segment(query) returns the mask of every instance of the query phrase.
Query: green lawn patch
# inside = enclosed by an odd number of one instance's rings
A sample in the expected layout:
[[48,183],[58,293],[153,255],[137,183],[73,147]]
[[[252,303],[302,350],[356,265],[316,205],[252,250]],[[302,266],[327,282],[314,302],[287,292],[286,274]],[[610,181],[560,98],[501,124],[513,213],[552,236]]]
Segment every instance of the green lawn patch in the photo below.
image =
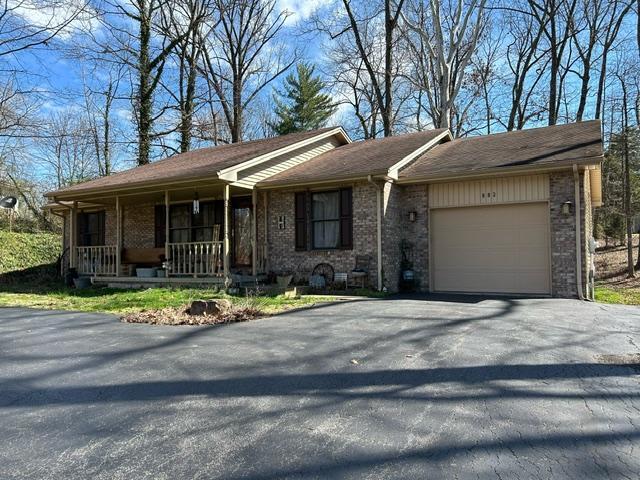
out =
[[629,287],[616,288],[601,286],[596,286],[595,291],[595,300],[602,303],[633,305],[640,305],[640,288],[627,288]]
[[104,312],[118,314],[132,313],[147,310],[157,310],[169,307],[179,307],[188,305],[192,300],[225,298],[230,300],[234,305],[259,309],[263,314],[274,314],[294,308],[309,306],[318,303],[336,300],[336,297],[307,295],[299,298],[286,298],[282,295],[245,296],[231,296],[219,291],[208,289],[178,288],[174,289],[156,288],[141,290],[130,290],[103,288],[93,288],[80,290],[54,285],[37,286],[30,289],[24,287],[0,286],[0,306],[17,306],[35,308],[69,310],[89,312]]

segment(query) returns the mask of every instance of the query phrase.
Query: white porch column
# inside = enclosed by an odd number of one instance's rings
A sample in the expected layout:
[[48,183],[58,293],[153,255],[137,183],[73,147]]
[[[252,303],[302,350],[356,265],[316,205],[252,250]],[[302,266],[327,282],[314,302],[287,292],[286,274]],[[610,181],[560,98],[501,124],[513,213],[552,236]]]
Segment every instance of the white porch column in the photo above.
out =
[[69,262],[70,268],[76,268],[76,253],[77,231],[77,203],[75,200],[71,209],[71,210],[69,241],[70,250],[69,248],[70,258]]
[[[170,195],[168,190],[165,190],[164,202],[165,208],[165,260],[168,262],[166,267],[170,267],[173,263],[173,259],[170,263],[169,261],[170,253],[169,249],[170,235]],[[165,274],[168,278],[171,273],[170,268],[166,268]]]
[[230,271],[230,188],[229,184],[224,184],[224,231],[223,254],[223,264],[225,288],[229,288],[231,284]]
[[122,239],[122,205],[121,207],[119,196],[116,196],[116,260],[116,277],[121,276],[121,261]]
[[258,257],[257,252],[257,191],[254,186],[252,193],[252,223],[251,227],[252,243],[252,275],[255,277],[257,274],[257,261]]

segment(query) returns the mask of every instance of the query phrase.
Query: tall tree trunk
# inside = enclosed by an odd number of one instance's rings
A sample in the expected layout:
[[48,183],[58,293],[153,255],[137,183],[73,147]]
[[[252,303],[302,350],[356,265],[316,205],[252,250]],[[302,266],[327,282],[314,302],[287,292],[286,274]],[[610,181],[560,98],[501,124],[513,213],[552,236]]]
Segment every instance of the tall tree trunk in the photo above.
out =
[[395,27],[391,16],[391,0],[385,0],[385,53],[384,90],[384,99],[385,103],[382,107],[383,127],[385,137],[392,136],[392,76],[391,74],[392,64],[393,32]]
[[104,129],[103,130],[103,151],[104,175],[107,176],[111,174],[111,153],[110,130],[110,113],[114,95],[115,94],[114,89],[113,81],[110,81],[107,89],[105,101],[105,106],[103,114]]
[[627,98],[627,90],[625,80],[620,77],[623,95],[623,110],[622,114],[623,124],[622,128],[623,136],[624,183],[624,205],[626,229],[627,241],[627,276],[630,278],[635,277],[633,254],[632,217],[631,212],[631,182],[630,167],[628,145],[628,121]]
[[596,98],[595,115],[595,119],[600,119],[603,112],[603,104],[604,100],[605,84],[607,69],[608,49],[604,49],[602,56],[601,65],[598,82],[598,86]]
[[146,6],[146,0],[140,0],[140,40],[139,63],[138,67],[139,73],[139,101],[138,124],[138,165],[144,165],[149,163],[150,153],[150,137],[152,108],[151,73],[149,54],[151,33],[151,19],[148,15],[148,10]]

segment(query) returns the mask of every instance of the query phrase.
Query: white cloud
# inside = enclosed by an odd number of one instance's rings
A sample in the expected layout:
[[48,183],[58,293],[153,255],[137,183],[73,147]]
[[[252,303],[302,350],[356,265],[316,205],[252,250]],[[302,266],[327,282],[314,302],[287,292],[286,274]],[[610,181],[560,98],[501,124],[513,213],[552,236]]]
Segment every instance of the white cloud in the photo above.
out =
[[53,32],[61,28],[57,36],[66,41],[79,30],[94,30],[99,27],[99,23],[95,18],[95,11],[89,7],[82,0],[78,0],[42,2],[37,0],[9,0],[7,7],[11,14],[19,18],[25,23],[25,27],[29,27],[35,30],[48,30]]
[[291,24],[308,19],[315,11],[331,3],[331,0],[279,0],[278,3],[280,10],[286,11],[290,14],[286,22],[287,24]]

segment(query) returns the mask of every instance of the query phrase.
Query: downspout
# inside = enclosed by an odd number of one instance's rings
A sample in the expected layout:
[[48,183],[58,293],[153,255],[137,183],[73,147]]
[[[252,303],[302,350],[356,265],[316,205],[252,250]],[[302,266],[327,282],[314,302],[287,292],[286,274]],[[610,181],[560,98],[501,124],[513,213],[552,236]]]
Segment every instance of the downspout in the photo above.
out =
[[381,201],[382,193],[380,185],[373,181],[372,175],[368,175],[367,178],[368,182],[372,184],[376,189],[376,208],[377,216],[376,214],[377,226],[377,277],[378,291],[383,291],[382,268],[382,230]]
[[582,277],[582,255],[581,232],[581,212],[580,189],[580,181],[577,163],[573,165],[574,183],[574,194],[575,216],[576,242],[576,270],[577,288],[578,298],[584,301]]

